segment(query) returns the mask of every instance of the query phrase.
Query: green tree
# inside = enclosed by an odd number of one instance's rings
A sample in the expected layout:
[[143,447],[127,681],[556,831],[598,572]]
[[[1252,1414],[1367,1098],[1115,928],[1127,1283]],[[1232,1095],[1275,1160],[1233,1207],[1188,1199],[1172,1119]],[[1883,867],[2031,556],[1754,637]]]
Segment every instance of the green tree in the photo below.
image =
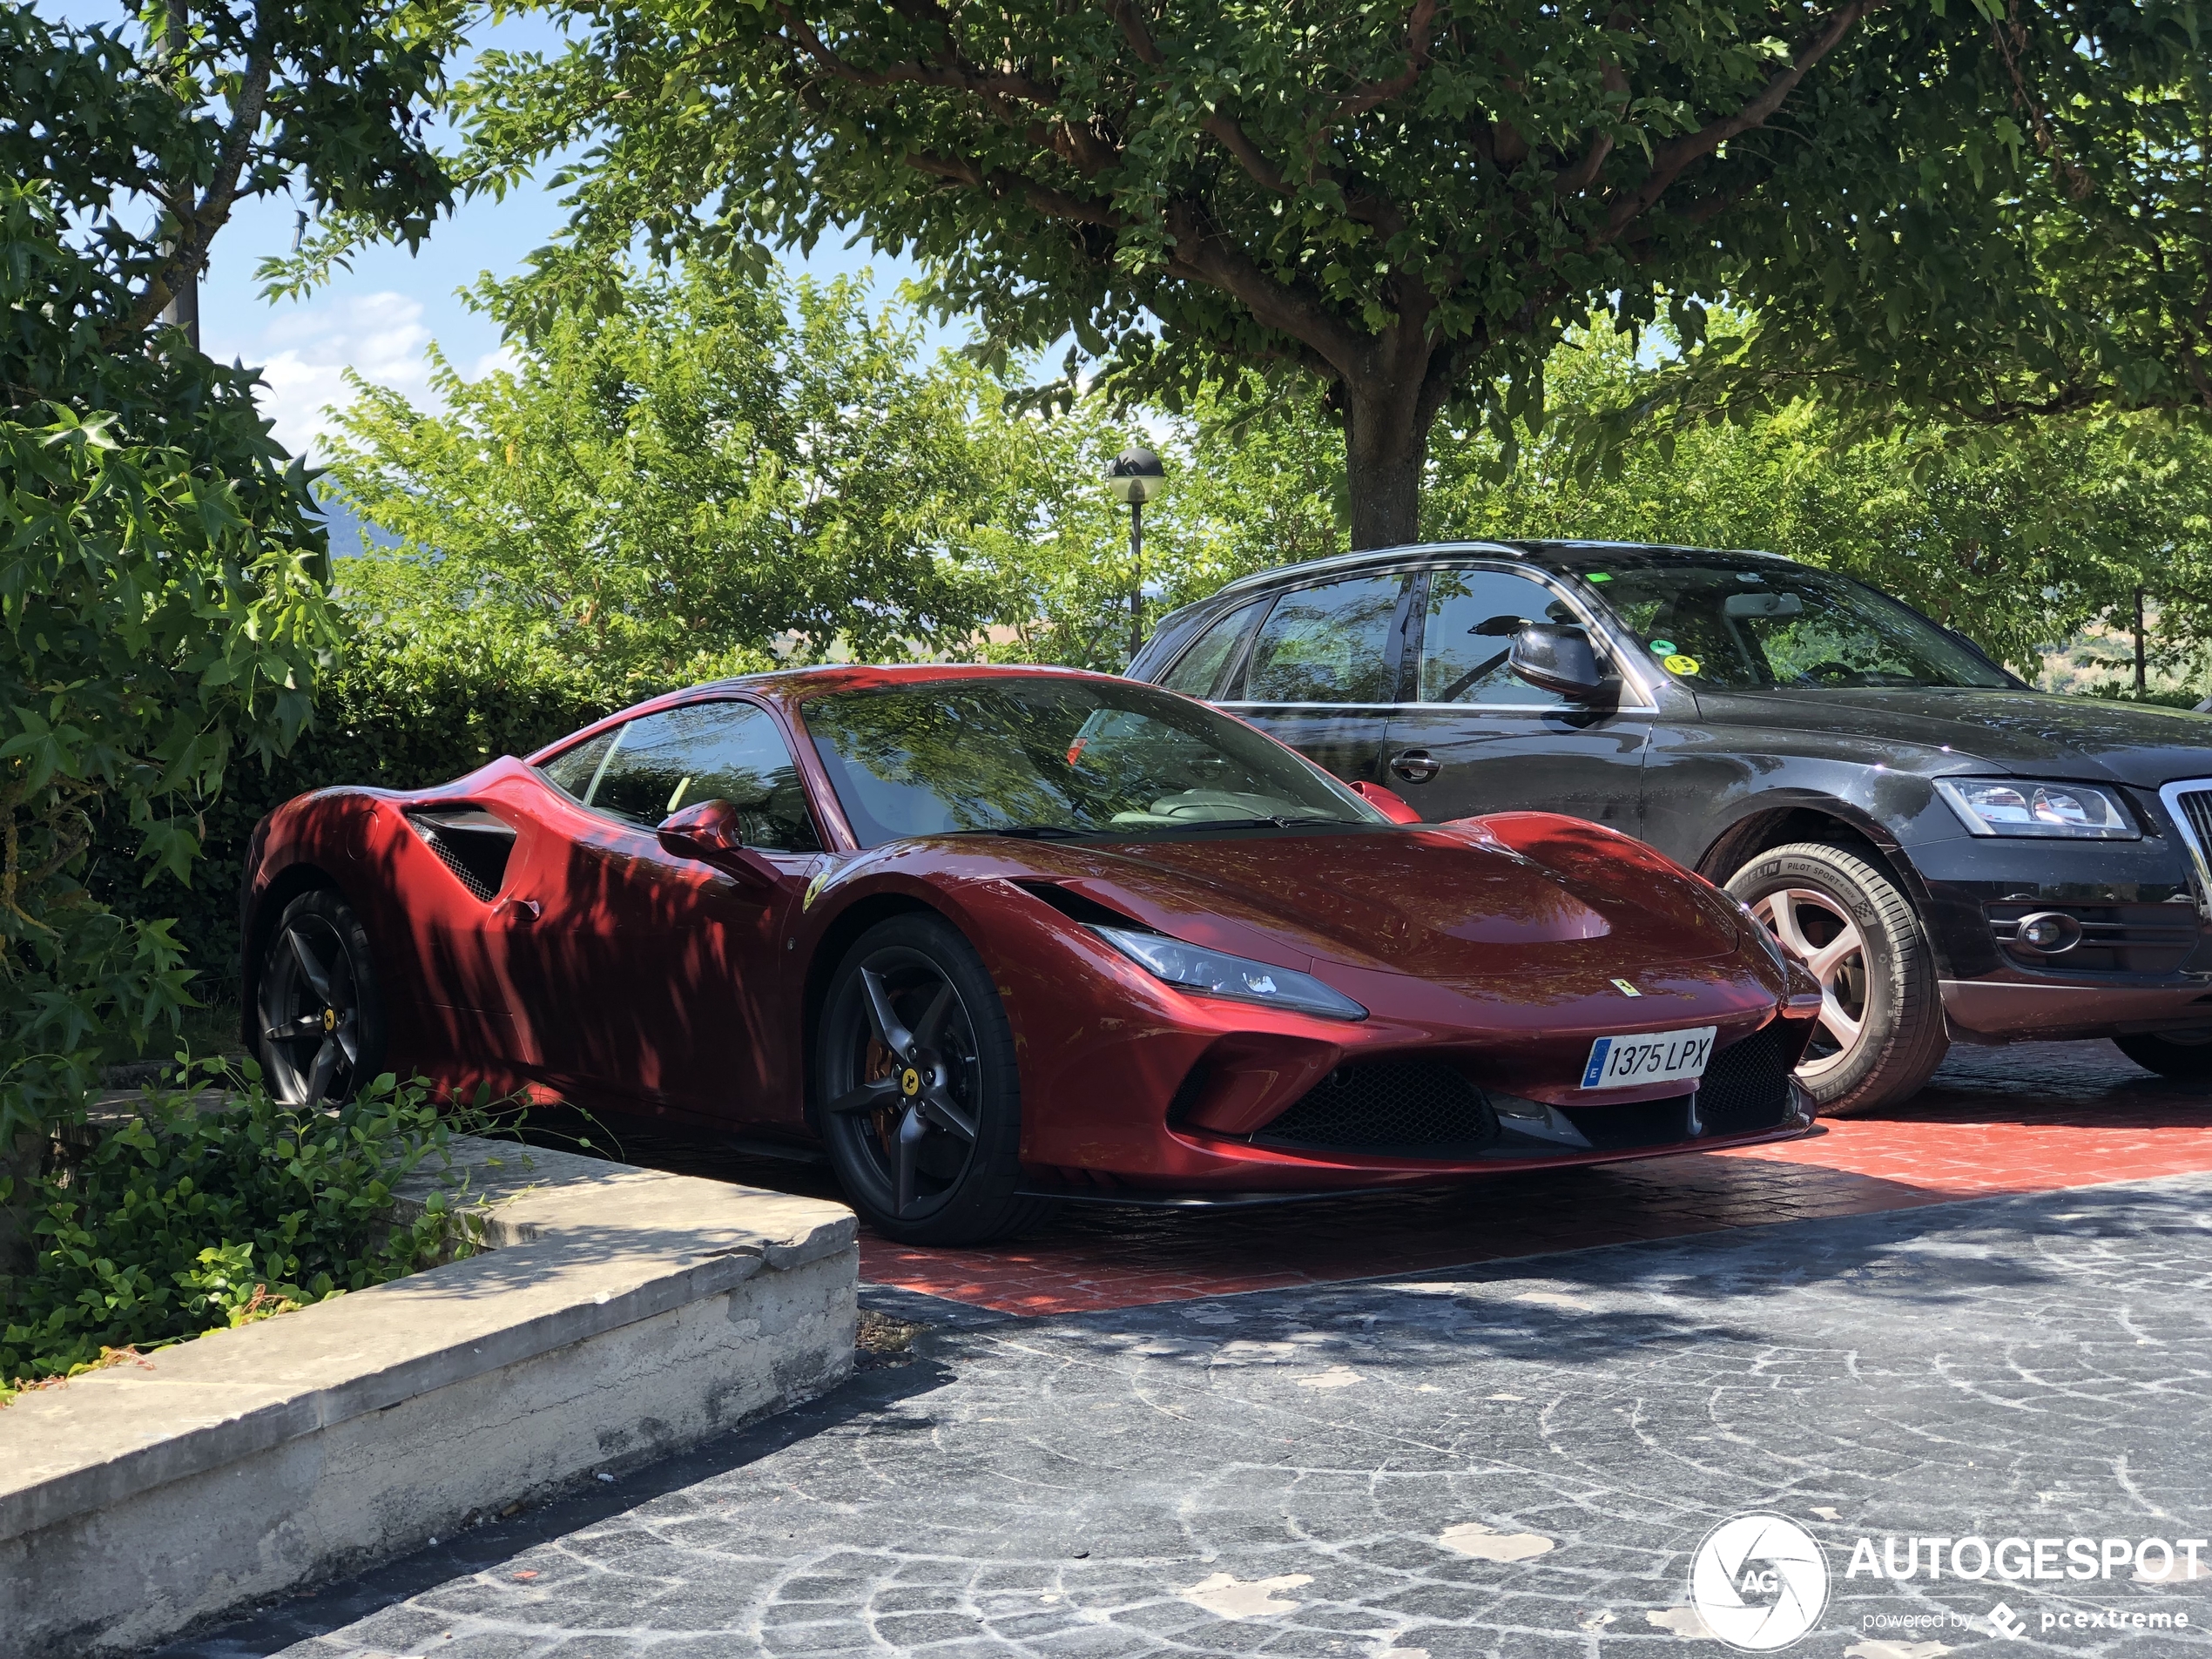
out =
[[863,282],[722,279],[698,270],[630,277],[610,308],[531,312],[529,284],[485,284],[476,302],[510,330],[516,364],[469,381],[433,354],[440,415],[416,410],[400,394],[359,381],[334,439],[329,477],[363,521],[393,539],[341,569],[344,603],[364,621],[428,643],[488,633],[567,665],[612,699],[841,649],[864,658],[962,649],[1002,611],[1005,552],[1031,529],[1027,468],[1047,458],[1001,414],[1004,388],[970,363],[925,359],[912,310],[870,310]]
[[[273,443],[254,408],[250,375],[212,362],[156,319],[243,197],[292,188],[313,202],[344,203],[410,234],[445,202],[445,179],[408,111],[428,103],[443,26],[437,10],[314,1],[292,8],[201,9],[182,38],[154,6],[138,37],[51,25],[22,3],[0,10],[0,1258],[9,1252],[8,1177],[40,1148],[42,1126],[82,1103],[105,1027],[142,1035],[186,999],[185,972],[165,923],[126,921],[91,899],[82,881],[97,819],[132,825],[147,869],[185,876],[199,847],[193,815],[240,752],[266,759],[290,743],[310,717],[314,678],[340,637],[322,585],[325,552],[303,469]],[[144,232],[114,218],[132,198],[159,208]]]
[[[1179,415],[1154,411],[1140,432],[1094,396],[1051,413],[1032,410],[1022,398],[1001,399],[995,415],[986,408],[993,452],[1004,456],[1020,508],[1015,529],[980,543],[998,575],[1001,617],[986,646],[995,658],[1118,671],[1128,662],[1131,592],[1139,595],[1140,632],[1149,634],[1151,619],[1254,570],[1345,551],[1346,539],[1343,449],[1339,436],[1309,409],[1276,396],[1255,373],[1200,387]],[[1129,514],[1102,487],[1110,459],[1134,441],[1157,448],[1169,473],[1166,496],[1146,505],[1142,562],[1131,559]]]
[[1988,424],[2093,410],[2168,410],[2212,417],[2212,15],[2199,0],[2133,0],[2127,5],[1978,1],[1998,101],[1979,123],[1918,131],[1912,157],[1864,158],[1870,176],[1912,160],[1919,179],[1910,195],[1869,177],[1854,190],[1854,212],[1826,226],[1773,218],[1747,226],[1737,292],[1757,301],[1753,326],[1718,334],[1666,372],[1639,382],[1613,424],[1662,414],[1679,422],[1770,408],[1812,394],[1860,429],[1880,428],[1902,408],[1942,423]]
[[460,98],[473,178],[496,179],[594,139],[573,173],[574,239],[543,264],[550,287],[589,292],[632,239],[731,261],[846,227],[927,262],[939,304],[981,315],[994,345],[1038,351],[1071,330],[1115,396],[1184,407],[1202,387],[1258,368],[1285,385],[1314,387],[1344,435],[1350,541],[1358,547],[1412,539],[1429,430],[1441,413],[1487,419],[1503,443],[1542,408],[1542,364],[1566,327],[1602,305],[1629,323],[1650,320],[1661,284],[1694,330],[1693,295],[1757,287],[1870,212],[1915,212],[1937,189],[1920,172],[1923,142],[1997,151],[1990,125],[2012,97],[2005,61],[1973,8],[1728,0],[1588,5],[1257,7],[1185,0],[1070,7],[1042,0],[806,0],[769,7],[732,0],[593,0],[565,8],[578,32],[564,56],[495,58]]

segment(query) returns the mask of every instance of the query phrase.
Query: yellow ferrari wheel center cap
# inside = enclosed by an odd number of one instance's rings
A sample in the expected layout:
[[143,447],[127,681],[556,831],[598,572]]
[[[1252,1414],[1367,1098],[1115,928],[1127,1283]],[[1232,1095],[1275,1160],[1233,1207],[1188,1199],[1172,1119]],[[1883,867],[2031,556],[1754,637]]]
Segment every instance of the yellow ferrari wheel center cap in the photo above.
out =
[[323,1012],[322,1022],[323,1028],[326,1032],[334,1032],[338,1021],[337,1010],[327,1007]]
[[918,1095],[921,1086],[921,1079],[918,1070],[910,1067],[904,1070],[900,1080],[902,1094],[910,1097]]

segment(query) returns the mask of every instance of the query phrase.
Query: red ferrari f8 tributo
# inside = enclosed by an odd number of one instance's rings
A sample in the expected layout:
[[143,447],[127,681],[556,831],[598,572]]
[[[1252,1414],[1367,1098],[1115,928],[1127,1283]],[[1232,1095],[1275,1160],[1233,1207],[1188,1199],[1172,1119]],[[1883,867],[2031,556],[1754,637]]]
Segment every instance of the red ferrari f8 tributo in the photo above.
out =
[[384,1069],[669,1116],[709,1133],[823,1147],[862,1217],[901,1241],[972,1243],[1023,1228],[1062,1197],[1186,1202],[1441,1184],[1523,1170],[1791,1138],[1811,1125],[1791,1076],[1819,1005],[1818,989],[1737,904],[1642,844],[1582,820],[1535,813],[1425,825],[1386,791],[1349,788],[1271,738],[1199,702],[1121,678],[1065,671],[932,666],[812,669],[731,681],[657,698],[521,760],[506,757],[448,785],[410,792],[333,787],[290,800],[256,829],[243,888],[249,1035],[288,1099],[333,1101]]

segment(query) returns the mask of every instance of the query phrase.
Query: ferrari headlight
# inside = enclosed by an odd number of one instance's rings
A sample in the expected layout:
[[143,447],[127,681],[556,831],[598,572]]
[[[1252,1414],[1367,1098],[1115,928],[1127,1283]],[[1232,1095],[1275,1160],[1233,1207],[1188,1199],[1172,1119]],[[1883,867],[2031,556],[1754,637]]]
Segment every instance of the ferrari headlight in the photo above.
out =
[[1157,978],[1188,991],[1327,1017],[1356,1021],[1367,1017],[1366,1008],[1311,975],[1185,943],[1160,934],[1102,926],[1092,930]]
[[1973,835],[2110,840],[2136,840],[2141,834],[2113,792],[2095,786],[2013,779],[1939,779],[1933,786]]

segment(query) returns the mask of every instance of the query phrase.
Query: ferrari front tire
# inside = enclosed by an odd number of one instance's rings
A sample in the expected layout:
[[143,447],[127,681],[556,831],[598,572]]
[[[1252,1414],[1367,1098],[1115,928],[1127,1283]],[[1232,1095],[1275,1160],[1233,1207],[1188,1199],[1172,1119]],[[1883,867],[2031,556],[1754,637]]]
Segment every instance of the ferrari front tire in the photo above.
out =
[[1919,918],[1906,897],[1880,868],[1851,847],[1823,843],[1797,843],[1772,848],[1745,865],[1725,884],[1822,984],[1823,1008],[1797,1076],[1824,1116],[1841,1116],[1866,1113],[1905,1099],[1922,1088],[1949,1048],[1936,968]]
[[300,894],[285,907],[263,954],[256,995],[259,1057],[272,1096],[290,1105],[309,1107],[340,1104],[383,1069],[386,1037],[382,1008],[366,932],[349,906],[334,891],[318,890]]
[[831,981],[820,1016],[815,1080],[818,1126],[847,1198],[871,1229],[898,1242],[933,1245],[975,1244],[1035,1226],[1054,1206],[1021,1194],[1019,1075],[1012,1030],[991,976],[972,943],[941,916],[912,912],[880,923],[854,943]]
[[2121,1035],[2113,1039],[2121,1053],[2139,1065],[2174,1081],[2199,1085],[2212,1083],[2212,1029]]

